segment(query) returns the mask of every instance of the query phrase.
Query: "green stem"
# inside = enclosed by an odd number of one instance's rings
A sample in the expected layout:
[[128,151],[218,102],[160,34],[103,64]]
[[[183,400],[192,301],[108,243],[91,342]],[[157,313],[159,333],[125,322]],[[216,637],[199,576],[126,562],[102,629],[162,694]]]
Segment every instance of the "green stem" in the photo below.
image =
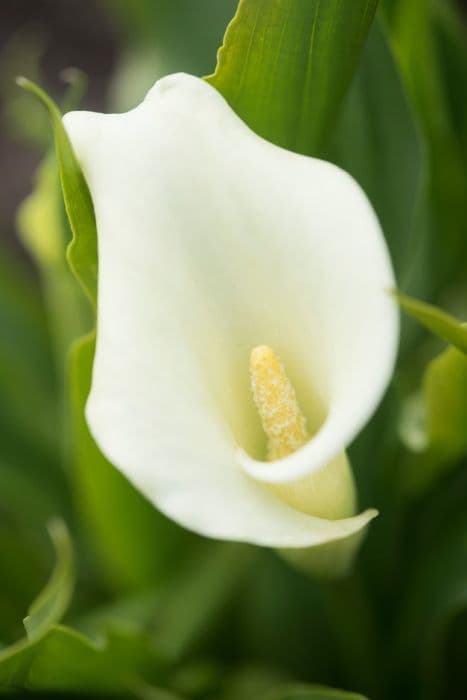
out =
[[333,634],[340,665],[350,687],[371,695],[377,688],[378,666],[382,663],[378,657],[378,642],[373,614],[361,578],[356,570],[344,579],[324,583],[320,586],[324,608]]

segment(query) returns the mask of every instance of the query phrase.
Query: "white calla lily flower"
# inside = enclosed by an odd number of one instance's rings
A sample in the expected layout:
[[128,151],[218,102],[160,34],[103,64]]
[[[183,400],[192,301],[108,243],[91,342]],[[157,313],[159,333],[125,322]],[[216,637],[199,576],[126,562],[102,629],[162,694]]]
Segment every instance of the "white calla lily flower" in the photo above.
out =
[[[328,162],[291,153],[258,137],[234,113],[220,94],[203,80],[178,73],[158,81],[140,105],[126,114],[68,113],[63,120],[89,186],[97,220],[99,260],[97,343],[87,420],[100,449],[153,504],[179,524],[204,535],[284,549],[310,569],[339,571],[347,564],[374,510],[355,515],[354,483],[344,451],[374,412],[393,371],[398,335],[398,314],[388,291],[396,285],[381,228],[364,193],[349,175]],[[300,433],[295,442],[275,436],[292,422]],[[265,434],[269,430],[269,462]]]

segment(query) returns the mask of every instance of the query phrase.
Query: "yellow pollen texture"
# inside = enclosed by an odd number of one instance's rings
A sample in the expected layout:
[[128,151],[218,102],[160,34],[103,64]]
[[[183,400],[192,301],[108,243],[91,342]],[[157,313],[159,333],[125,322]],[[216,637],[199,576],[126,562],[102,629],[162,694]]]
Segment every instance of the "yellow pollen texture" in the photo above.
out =
[[250,375],[253,397],[261,419],[262,425],[268,439],[267,454],[267,460],[272,461],[284,457],[296,451],[307,441],[308,437],[305,418],[297,402],[295,391],[286,374],[283,364],[279,358],[269,346],[263,345],[253,348],[250,358]]

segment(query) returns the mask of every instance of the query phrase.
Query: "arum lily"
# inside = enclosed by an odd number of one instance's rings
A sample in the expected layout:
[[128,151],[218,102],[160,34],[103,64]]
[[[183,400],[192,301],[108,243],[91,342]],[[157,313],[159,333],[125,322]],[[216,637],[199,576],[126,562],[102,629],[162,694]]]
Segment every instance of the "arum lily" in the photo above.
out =
[[279,548],[312,570],[335,574],[345,568],[374,510],[357,515],[353,479],[344,451],[374,412],[392,373],[398,334],[397,311],[388,291],[394,287],[393,273],[380,225],[364,193],[350,176],[330,163],[283,150],[258,137],[234,113],[220,94],[203,80],[177,73],[158,81],[141,104],[126,114],[69,113],[64,122],[93,197],[98,230],[99,274],[97,345],[87,417],[92,433],[104,453],[148,499],[173,520],[200,534]]

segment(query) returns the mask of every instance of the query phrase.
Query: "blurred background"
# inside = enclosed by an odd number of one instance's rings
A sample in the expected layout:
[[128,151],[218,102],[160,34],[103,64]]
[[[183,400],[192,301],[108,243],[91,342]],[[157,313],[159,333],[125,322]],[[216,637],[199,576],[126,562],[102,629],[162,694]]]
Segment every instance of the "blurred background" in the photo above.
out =
[[214,70],[216,51],[221,42],[225,26],[235,11],[236,3],[232,0],[209,2],[202,0],[195,5],[185,0],[171,3],[167,0],[130,2],[126,0],[68,0],[64,3],[59,0],[5,0],[0,6],[0,53],[1,123],[0,148],[2,184],[0,206],[2,241],[17,253],[14,219],[17,206],[31,189],[32,175],[50,138],[46,116],[15,85],[14,76],[21,75],[37,80],[59,102],[66,92],[66,85],[62,77],[63,70],[69,67],[81,69],[89,80],[80,106],[94,110],[126,110],[138,102],[144,92],[158,76],[177,70],[185,70],[200,75],[208,74]]
[[[356,577],[347,584],[323,585],[306,580],[268,551],[210,550],[210,545],[176,527],[147,505],[100,455],[93,454],[85,427],[79,426],[79,455],[70,447],[74,421],[65,405],[82,411],[83,400],[66,381],[69,343],[92,328],[91,311],[67,269],[64,254],[70,236],[51,153],[51,129],[41,105],[14,84],[20,74],[39,82],[61,107],[121,112],[134,106],[159,76],[181,70],[202,76],[214,71],[216,52],[238,2],[230,0],[0,0],[0,649],[22,637],[24,613],[47,579],[55,558],[45,526],[51,516],[62,516],[71,529],[78,560],[78,585],[68,621],[94,638],[117,628],[118,653],[140,655],[160,599],[153,594],[170,581],[167,620],[163,620],[156,654],[175,658],[175,665],[154,674],[183,696],[244,700],[267,679],[295,678],[369,692],[373,698],[446,698],[460,700],[466,697],[467,505],[467,407],[462,407],[465,428],[447,467],[431,455],[421,463],[417,411],[420,406],[418,390],[426,366],[444,347],[408,322],[395,386],[368,429],[351,449],[363,506],[378,506],[386,516],[375,523],[361,555]],[[329,148],[329,157],[351,171],[364,185],[384,224],[397,268],[413,267],[407,287],[467,319],[467,0],[383,0],[380,18],[387,40],[374,30],[342,115],[341,134]],[[398,241],[414,225],[425,242],[412,258],[403,254]],[[454,378],[458,388],[467,387],[467,370]],[[193,558],[193,568],[179,580],[179,570]],[[217,694],[220,684],[227,673],[230,686]],[[89,677],[91,686],[99,683],[100,671]]]

